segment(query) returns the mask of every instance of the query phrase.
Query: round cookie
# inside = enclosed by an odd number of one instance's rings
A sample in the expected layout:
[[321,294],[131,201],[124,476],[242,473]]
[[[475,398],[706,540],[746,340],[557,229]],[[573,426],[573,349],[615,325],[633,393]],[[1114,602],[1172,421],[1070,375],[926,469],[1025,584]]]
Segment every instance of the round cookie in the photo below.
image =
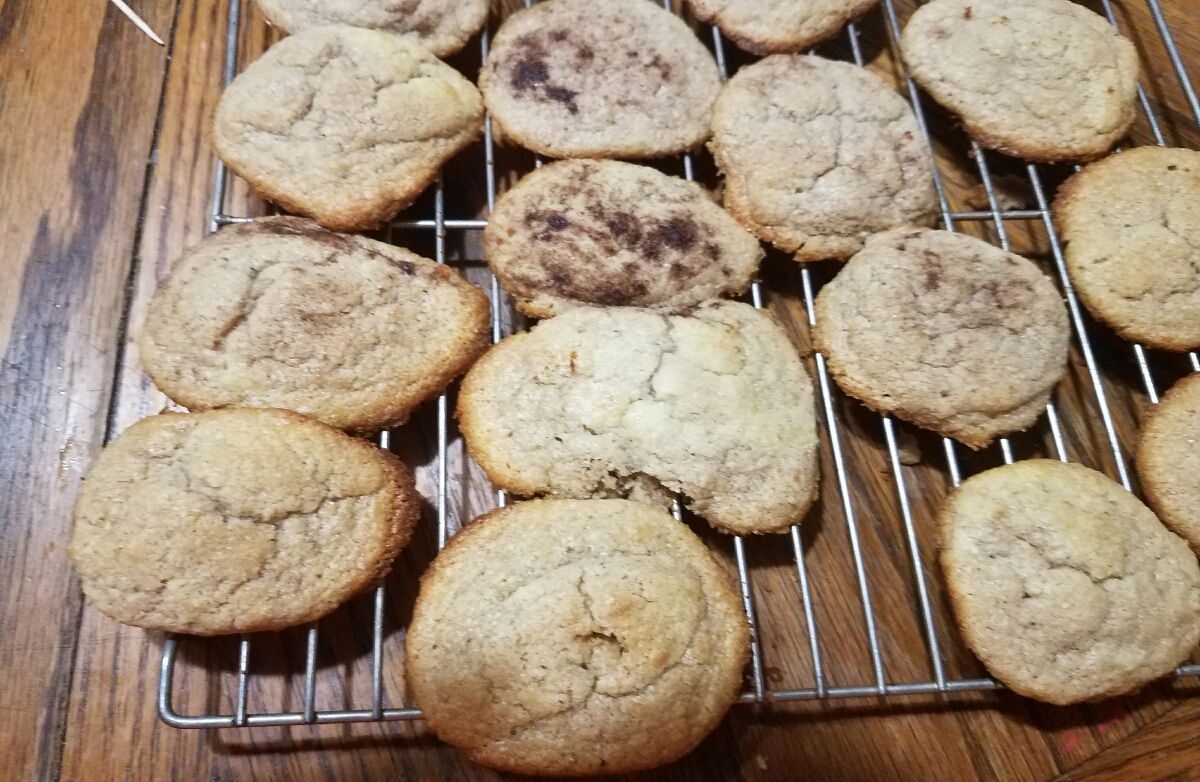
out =
[[408,542],[421,505],[409,470],[391,455],[328,426],[290,411],[232,409],[201,413],[156,415],[136,423],[105,448],[91,467],[77,502],[69,552],[81,576],[85,593],[100,611],[125,624],[170,632],[215,635],[280,629],[319,618],[387,573],[396,554]]
[[1183,351],[1200,347],[1200,151],[1139,146],[1085,167],[1061,187],[1054,203],[1054,216],[1066,243],[1065,260],[1074,286],[1091,313],[1124,338],[1164,350]]
[[716,204],[701,186],[642,166],[607,160],[570,160],[548,164],[529,174],[498,200],[484,234],[484,251],[490,267],[527,316],[549,317],[579,303],[680,309],[717,296],[742,294],[749,285],[764,254],[757,240]]
[[466,374],[458,398],[458,417],[470,452],[495,485],[523,496],[546,495],[575,498],[625,496],[666,507],[677,492],[691,509],[721,530],[733,533],[783,532],[800,522],[816,497],[818,472],[815,410],[811,380],[786,334],[769,314],[737,302],[709,301],[686,314],[669,315],[641,309],[578,307],[498,343]]
[[487,109],[506,137],[538,153],[557,158],[582,157],[649,158],[684,152],[699,145],[708,137],[713,104],[720,89],[720,74],[710,54],[681,19],[648,0],[547,0],[509,16],[496,35],[479,81]]
[[836,34],[846,23],[860,15],[876,4],[877,0],[686,0],[693,14],[701,22],[718,25],[722,33],[747,51],[760,55],[802,51]]
[[144,370],[170,398],[194,411],[219,407],[271,407],[292,409],[343,429],[366,433],[402,423],[419,403],[438,394],[489,345],[489,303],[484,293],[451,270],[403,249],[361,237],[328,232],[306,219],[282,217],[229,226],[199,242],[178,259],[150,302],[139,344]]
[[460,50],[487,22],[488,0],[404,0],[383,3],[376,0],[257,0],[256,5],[270,23],[291,34],[314,27],[339,24],[378,30],[400,36],[423,46],[439,57],[445,57]]
[[1000,435],[1028,428],[1038,418],[1066,369],[1070,332],[1065,305],[1051,281],[1030,261],[968,236],[924,229],[902,229],[873,236],[817,297],[813,344],[825,355],[830,371],[842,389],[879,413],[891,414],[979,449]]
[[749,649],[749,632],[734,584],[694,533],[661,510],[622,500],[545,500],[520,503],[487,514],[454,537],[425,573],[406,638],[406,675],[415,700],[432,730],[442,739],[466,751],[473,762],[512,773],[549,775],[619,774],[663,765],[689,752],[715,727],[738,694]]
[[967,644],[996,678],[1021,695],[1060,705],[1096,700],[1132,691],[1168,673],[1187,658],[1200,640],[1200,566],[1184,541],[1162,526],[1152,512],[1122,487],[1091,468],[1049,460],[1028,460],[986,471],[967,480],[948,500],[941,511],[942,537],[941,564],[954,611]]
[[1195,550],[1200,551],[1200,373],[1180,380],[1162,399],[1143,426],[1139,437],[1136,460],[1139,478],[1150,505],[1166,525],[1189,542]]
[[919,6],[902,33],[902,51],[912,76],[939,103],[960,116],[969,134],[984,146],[1032,161],[1085,161],[1101,157],[1124,136],[1135,119],[1138,64],[1136,48],[1100,15],[1070,0],[935,0]]
[[380,226],[413,201],[437,177],[440,166],[482,133],[483,108],[479,93],[470,82],[415,43],[387,33],[345,26],[306,29],[277,43],[235,79],[222,95],[215,116],[213,140],[220,158],[264,196],[292,212],[307,215],[329,229],[347,231],[365,230]]
[[710,148],[726,179],[725,206],[750,231],[801,261],[850,258],[868,235],[894,227],[933,224],[936,202],[930,155],[909,105],[879,76],[851,64],[813,56],[774,55],[742,69],[726,84],[716,104]]

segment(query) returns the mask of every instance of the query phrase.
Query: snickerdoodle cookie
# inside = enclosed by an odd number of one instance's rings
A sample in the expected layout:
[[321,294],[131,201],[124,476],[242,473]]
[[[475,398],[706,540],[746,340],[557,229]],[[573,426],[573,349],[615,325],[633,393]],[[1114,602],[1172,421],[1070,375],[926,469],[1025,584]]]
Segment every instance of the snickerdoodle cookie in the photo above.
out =
[[336,24],[379,30],[404,37],[422,45],[441,58],[459,51],[487,22],[488,0],[347,0],[257,0],[256,5],[270,23],[289,33],[294,33],[314,27]]
[[1162,399],[1141,430],[1137,450],[1137,467],[1140,480],[1150,505],[1170,528],[1190,542],[1194,549],[1200,551],[1200,373],[1180,380]]

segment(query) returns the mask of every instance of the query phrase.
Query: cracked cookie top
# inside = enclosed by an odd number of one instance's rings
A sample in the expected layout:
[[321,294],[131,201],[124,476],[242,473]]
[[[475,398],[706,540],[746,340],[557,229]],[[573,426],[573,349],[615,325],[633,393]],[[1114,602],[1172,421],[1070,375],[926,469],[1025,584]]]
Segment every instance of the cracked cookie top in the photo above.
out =
[[1165,350],[1182,351],[1200,347],[1200,152],[1179,148],[1137,147],[1088,166],[1061,186],[1053,210],[1066,245],[1066,261],[1073,284],[1092,314],[1127,339]]
[[710,148],[726,180],[724,206],[753,233],[802,261],[849,258],[870,234],[899,226],[932,224],[935,206],[931,158],[909,104],[878,76],[852,64],[810,56],[773,55],[740,70],[724,88],[716,104]]
[[713,103],[720,88],[720,76],[713,58],[682,20],[649,0],[548,0],[511,15],[498,30],[479,82],[489,112],[506,137],[536,152],[553,157],[649,158],[675,154],[696,147],[708,137]]
[[485,253],[490,267],[527,316],[549,317],[579,303],[676,309],[695,305],[702,300],[741,293],[747,289],[763,255],[759,242],[713,201],[709,193],[695,183],[662,174],[655,169],[615,161],[581,160],[554,162],[532,172],[499,199],[484,234]]
[[1169,672],[1186,659],[1200,640],[1200,566],[1184,541],[1165,528],[1135,496],[1093,469],[1051,460],[1028,460],[986,471],[967,480],[949,499],[941,513],[943,539],[941,563],[957,618],[969,646],[995,677],[1020,694],[1059,705],[1095,700],[1131,691]]
[[1137,450],[1137,467],[1142,486],[1151,506],[1171,529],[1189,541],[1195,550],[1200,551],[1200,438],[1200,374],[1194,374],[1177,382],[1153,410],[1140,432]]
[[547,495],[576,498],[626,496],[666,507],[677,492],[687,506],[721,530],[738,533],[781,532],[801,520],[817,494],[817,440],[812,383],[792,343],[771,316],[742,303],[711,300],[684,314],[667,315],[641,309],[578,307],[494,345],[464,378],[458,408],[461,428],[472,455],[496,485],[524,496]]
[[516,504],[481,517],[453,538],[424,575],[406,641],[406,677],[431,729],[442,739],[465,750],[474,762],[515,773],[576,775],[631,772],[668,763],[689,751],[714,728],[738,694],[749,649],[749,632],[734,584],[687,526],[654,508],[623,500],[541,500]]
[[177,260],[150,302],[139,344],[144,370],[169,397],[192,410],[222,407],[278,407],[297,411],[344,429],[368,433],[403,422],[418,404],[435,395],[475,360],[488,344],[489,307],[485,294],[449,269],[403,249],[361,237],[332,233],[305,219],[280,217],[227,227],[196,244]]
[[156,415],[136,423],[105,448],[89,470],[76,506],[70,551],[89,599],[104,613],[125,624],[171,632],[212,635],[279,629],[319,618],[385,574],[399,550],[407,543],[420,510],[410,471],[394,457],[323,424],[288,411],[234,409],[201,413]]
[[460,50],[486,23],[488,11],[488,0],[350,0],[257,0],[256,4],[270,23],[289,33],[294,33],[314,27],[337,24],[373,29],[398,35],[422,45],[438,57],[445,57]]
[[863,13],[876,4],[877,0],[686,0],[698,21],[717,25],[725,35],[746,50],[759,55],[802,51],[836,34],[847,22]]
[[1026,429],[1037,419],[1066,370],[1070,333],[1066,308],[1055,286],[1032,262],[969,236],[925,229],[902,229],[873,236],[817,297],[814,343],[825,355],[831,372],[843,390],[879,412],[893,415],[980,449],[1002,434]]
[[1138,63],[1136,48],[1101,16],[1071,0],[934,0],[919,7],[902,33],[903,55],[913,78],[940,103],[960,116],[969,133],[984,146],[1033,161],[1090,160],[1101,156],[1125,135],[1135,118]]
[[220,157],[261,194],[290,211],[309,216],[329,229],[350,231],[377,228],[414,200],[436,177],[442,164],[482,133],[483,105],[475,85],[417,44],[391,34],[341,25],[308,29],[278,42],[242,72],[223,93],[216,111],[213,140]]

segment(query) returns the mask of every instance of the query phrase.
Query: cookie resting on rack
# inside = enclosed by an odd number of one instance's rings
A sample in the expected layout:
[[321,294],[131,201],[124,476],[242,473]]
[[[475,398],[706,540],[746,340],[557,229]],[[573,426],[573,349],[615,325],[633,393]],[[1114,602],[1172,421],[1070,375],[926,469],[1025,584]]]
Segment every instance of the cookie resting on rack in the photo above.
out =
[[1200,551],[1200,374],[1193,374],[1176,383],[1153,410],[1141,429],[1137,450],[1137,470],[1144,491],[1151,506],[1166,525],[1189,542],[1195,550]]
[[156,415],[136,423],[105,448],[89,470],[76,506],[69,552],[82,578],[84,593],[100,611],[125,624],[170,632],[215,635],[280,629],[317,619],[381,578],[410,537],[421,507],[410,470],[395,457],[324,424],[286,410],[232,409],[199,413]]
[[1060,705],[1096,700],[1129,692],[1167,674],[1187,659],[1200,640],[1200,567],[1185,541],[1168,530],[1134,495],[1095,470],[1053,460],[1028,460],[992,469],[970,478],[949,498],[941,512],[942,538],[941,565],[956,617],[968,645],[995,677],[1021,695]]
[[311,217],[330,230],[354,231],[378,228],[409,204],[436,178],[442,165],[482,133],[483,105],[476,86],[417,44],[387,33],[341,25],[308,29],[284,39],[247,67],[222,94],[216,113],[213,140],[220,158],[262,195],[289,211]]
[[875,5],[879,0],[687,0],[687,4],[698,21],[717,25],[723,34],[745,50],[760,55],[803,51],[839,32],[846,24]]
[[966,235],[923,229],[901,229],[873,236],[817,296],[813,340],[828,362],[830,372],[843,390],[880,413],[893,415],[979,449],[999,435],[1028,429],[1040,415],[1066,370],[1070,333],[1066,308],[1055,286],[1032,262]]
[[440,393],[451,380],[466,370],[488,345],[489,304],[485,295],[450,269],[398,247],[357,236],[332,233],[302,218],[278,217],[225,227],[183,253],[151,299],[138,346],[145,371],[172,400],[192,410],[226,407],[271,407],[295,410],[342,429],[365,434],[403,423],[418,404]]
[[471,523],[450,541],[424,574],[405,643],[406,676],[414,698],[433,732],[482,765],[514,773],[548,775],[619,774],[663,765],[691,751],[715,727],[737,696],[749,654],[750,634],[735,585],[695,534],[661,510],[622,500],[535,500],[501,508]]
[[572,160],[550,163],[529,174],[498,200],[484,233],[484,250],[489,266],[526,315],[547,318],[578,304],[641,306],[673,310],[693,306],[706,299],[739,294],[747,289],[764,254],[759,244],[697,184],[666,175],[648,167],[607,160]]
[[859,250],[868,235],[899,226],[933,224],[936,202],[930,153],[921,135],[916,118],[906,101],[878,76],[852,64],[799,55],[774,55],[739,70],[724,88],[716,104],[710,148],[726,180],[724,205],[748,230],[801,261],[844,260]]
[[1135,47],[1101,16],[1071,0],[933,0],[918,7],[902,34],[903,55],[913,77],[939,103],[960,116],[969,134],[983,146],[1033,161],[1088,161],[1102,156],[1125,135],[1135,119],[1139,59]]
[[1129,149],[1087,166],[1061,186],[1054,204],[1054,216],[1066,244],[1065,259],[1072,282],[1090,312],[1124,338],[1164,350],[1183,351],[1200,347],[1200,151],[1174,148],[1140,147]]
[[783,532],[801,521],[817,494],[817,438],[812,384],[800,358],[781,326],[769,314],[737,302],[710,301],[685,314],[669,315],[636,308],[578,307],[501,341],[480,359],[463,381],[458,404],[459,423],[471,454],[497,486],[523,496],[546,495],[576,498],[626,496],[667,508],[676,492],[687,506],[721,530],[733,533]]
[[486,24],[488,12],[488,0],[406,0],[383,2],[376,0],[257,0],[256,5],[271,24],[291,34],[315,27],[338,24],[377,30],[400,36],[423,46],[439,57],[445,57],[458,51]]
[[510,15],[496,34],[479,82],[487,108],[503,136],[535,152],[552,157],[652,158],[683,152],[698,146],[708,137],[713,104],[720,89],[720,74],[711,55],[682,20],[649,0],[546,0]]

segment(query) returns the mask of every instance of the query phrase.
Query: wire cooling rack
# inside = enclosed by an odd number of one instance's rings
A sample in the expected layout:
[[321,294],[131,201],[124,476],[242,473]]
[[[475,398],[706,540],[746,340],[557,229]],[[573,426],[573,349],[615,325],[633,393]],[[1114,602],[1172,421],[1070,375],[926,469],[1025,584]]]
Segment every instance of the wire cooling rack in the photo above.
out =
[[[756,590],[746,551],[759,543],[720,536],[721,545],[730,545],[744,608],[752,630],[752,656],[743,703],[958,693],[1001,688],[987,676],[952,676],[947,659],[964,654],[949,622],[936,610],[929,553],[933,540],[923,540],[914,506],[916,496],[906,476],[906,447],[901,425],[887,416],[875,417],[886,447],[887,472],[898,510],[899,536],[912,591],[915,627],[927,650],[929,677],[890,677],[884,658],[890,640],[881,628],[869,574],[875,562],[864,551],[861,501],[856,499],[846,431],[849,426],[841,394],[832,383],[823,356],[815,352],[812,362],[819,402],[819,415],[834,470],[822,501],[839,503],[858,605],[842,605],[832,628],[819,623],[813,595],[822,588],[813,574],[802,529],[794,526],[787,537],[797,606],[803,618],[803,634],[791,638],[790,652],[804,657],[805,682],[789,687],[775,681],[758,619],[763,599],[793,601],[794,597]],[[1049,167],[994,159],[968,139],[969,156],[982,189],[981,209],[953,209],[945,172],[934,166],[941,227],[954,231],[969,226],[986,228],[991,239],[1008,250],[1013,226],[1036,225],[1048,241],[1048,266],[1060,285],[1068,307],[1082,372],[1085,403],[1098,419],[1096,432],[1113,475],[1130,491],[1134,487],[1094,345],[1093,326],[1085,316],[1066,272],[1061,243],[1050,215]],[[387,633],[388,586],[379,586],[373,592],[369,625],[370,697],[341,710],[319,708],[318,668],[322,629],[315,623],[304,631],[300,708],[250,709],[249,694],[255,675],[253,650],[261,641],[243,637],[238,641],[232,709],[215,708],[205,713],[181,713],[174,708],[178,659],[184,647],[211,641],[169,636],[163,646],[158,685],[158,710],[164,722],[183,729],[420,719],[420,711],[388,697],[385,691],[385,647],[399,641]],[[862,67],[866,59],[861,31],[876,24],[932,154],[936,147],[929,118],[935,110],[904,71],[897,53],[901,27],[893,0],[882,0],[878,7],[846,28],[841,51]],[[477,232],[487,224],[485,219],[446,217],[446,189],[440,179],[432,193],[431,217],[397,220],[389,232],[431,235],[435,261],[447,264],[447,234]],[[453,446],[446,395],[436,401],[436,546],[439,550],[463,520],[450,517],[448,451]],[[1144,0],[1174,72],[1172,89],[1181,89],[1192,120],[1200,127],[1200,103],[1158,0]],[[851,683],[835,683],[829,672],[833,662],[822,649],[822,633],[844,634],[852,624],[853,636],[862,640],[865,666]],[[210,231],[253,218],[226,213],[225,205],[232,181],[225,166],[218,162],[210,205]],[[225,85],[235,77],[245,10],[240,0],[230,0],[223,74]],[[1120,342],[1117,350],[1131,350],[1134,369],[1149,403],[1158,403],[1159,389],[1149,350]],[[491,288],[493,341],[498,341],[516,325],[509,302],[493,276],[484,286]],[[496,146],[489,117],[485,122],[482,171],[489,215],[497,193]],[[1049,404],[1045,418],[1049,455],[1067,462],[1069,455],[1058,407]],[[807,325],[811,326],[819,275],[809,266],[800,266],[795,294],[801,299]],[[958,487],[969,463],[952,440],[940,441],[949,486]],[[1146,90],[1139,86],[1138,99],[1146,126],[1157,144],[1166,145],[1163,125]],[[1017,171],[1032,199],[1024,208],[1012,208],[1001,185]],[[717,28],[703,28],[723,77],[731,70],[725,43]],[[1017,451],[1009,437],[999,440],[1000,460],[1011,464]],[[772,293],[756,281],[749,299],[758,308]],[[689,154],[680,159],[684,177],[693,179],[697,163]],[[1119,27],[1112,2],[1100,0],[1097,8]],[[1178,677],[1200,676],[1200,665],[1188,664],[1175,671]],[[1200,357],[1187,353],[1185,371],[1200,372]],[[486,60],[489,38],[485,29],[480,41],[481,58]],[[381,447],[393,445],[393,432],[379,435]],[[470,267],[472,260],[456,259],[451,265]],[[495,492],[496,505],[507,502],[503,492]],[[1001,165],[1010,173],[996,174]]]

